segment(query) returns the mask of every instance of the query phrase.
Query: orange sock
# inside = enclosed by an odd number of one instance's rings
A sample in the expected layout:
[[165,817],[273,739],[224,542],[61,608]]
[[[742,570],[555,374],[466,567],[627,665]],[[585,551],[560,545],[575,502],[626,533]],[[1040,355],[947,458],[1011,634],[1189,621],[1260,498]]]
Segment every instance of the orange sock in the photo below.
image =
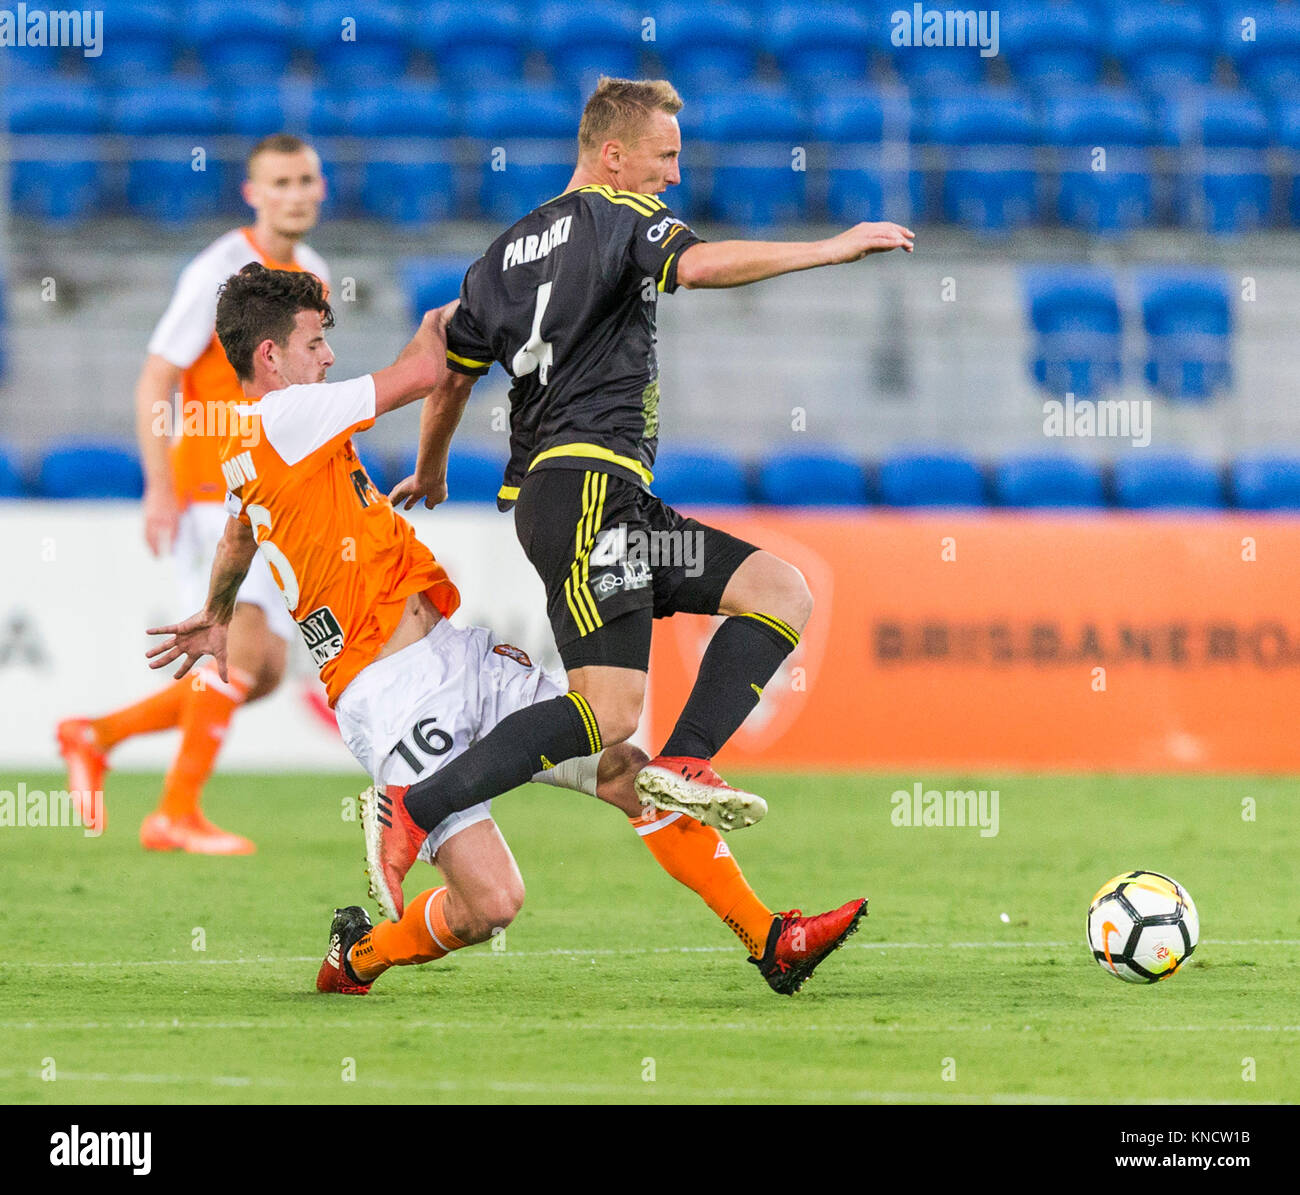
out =
[[755,895],[719,832],[681,813],[666,813],[652,807],[640,816],[629,820],[664,871],[697,893],[714,913],[736,934],[753,956],[762,958],[774,915]]
[[382,921],[354,944],[347,957],[356,977],[366,982],[372,981],[390,967],[420,964],[439,959],[467,944],[452,933],[445,916],[446,887],[424,891],[407,904],[402,917],[398,922]]
[[188,678],[180,682],[188,688],[180,718],[182,737],[176,758],[165,780],[159,812],[175,819],[197,814],[202,790],[212,771],[227,729],[235,711],[244,700],[251,685],[251,678],[231,670],[228,681],[222,681],[214,666],[204,665],[192,682]]
[[100,748],[107,751],[120,742],[132,736],[169,729],[179,724],[186,696],[192,691],[191,678],[184,678],[145,699],[99,718],[89,720]]

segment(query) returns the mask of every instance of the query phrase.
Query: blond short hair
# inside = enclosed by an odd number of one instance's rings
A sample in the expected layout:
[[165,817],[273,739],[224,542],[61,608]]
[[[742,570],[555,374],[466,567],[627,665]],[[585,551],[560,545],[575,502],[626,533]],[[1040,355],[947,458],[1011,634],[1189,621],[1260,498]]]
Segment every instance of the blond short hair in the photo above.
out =
[[580,154],[597,150],[608,140],[617,139],[631,145],[639,139],[650,116],[655,110],[676,116],[684,102],[671,83],[665,80],[632,80],[602,76],[583,109],[578,136]]

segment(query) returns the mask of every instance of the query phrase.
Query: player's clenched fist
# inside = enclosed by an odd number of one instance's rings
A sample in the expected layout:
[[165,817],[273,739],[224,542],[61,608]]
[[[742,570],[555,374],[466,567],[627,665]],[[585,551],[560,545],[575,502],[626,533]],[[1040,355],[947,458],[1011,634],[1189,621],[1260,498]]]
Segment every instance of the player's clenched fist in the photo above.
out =
[[890,222],[862,222],[825,242],[829,255],[827,264],[840,264],[855,261],[873,253],[885,252],[898,248],[910,253],[913,249],[915,233],[906,227]]

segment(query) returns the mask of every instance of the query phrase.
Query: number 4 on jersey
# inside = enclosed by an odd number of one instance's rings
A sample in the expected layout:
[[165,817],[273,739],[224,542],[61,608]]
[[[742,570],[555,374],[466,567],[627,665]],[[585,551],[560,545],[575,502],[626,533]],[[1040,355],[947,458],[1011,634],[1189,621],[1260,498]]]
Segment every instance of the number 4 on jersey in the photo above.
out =
[[513,375],[518,378],[539,369],[538,379],[544,387],[548,382],[549,370],[553,362],[553,343],[541,340],[541,325],[550,299],[553,283],[549,281],[539,286],[530,339],[514,355],[511,365]]

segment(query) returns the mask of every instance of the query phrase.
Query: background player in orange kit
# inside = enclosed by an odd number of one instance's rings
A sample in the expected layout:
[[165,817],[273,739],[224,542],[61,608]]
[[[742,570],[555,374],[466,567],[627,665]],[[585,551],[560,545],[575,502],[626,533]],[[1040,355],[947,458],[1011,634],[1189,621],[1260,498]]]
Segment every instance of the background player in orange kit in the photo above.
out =
[[[229,421],[229,404],[243,399],[239,384],[215,334],[217,292],[226,279],[250,261],[287,271],[308,270],[328,286],[326,262],[301,240],[315,226],[325,190],[316,151],[297,138],[282,133],[260,141],[249,154],[243,196],[255,213],[254,225],[229,231],[210,245],[184,269],[171,301],[152,337],[136,389],[137,429],[145,480],[144,507],[146,541],[154,555],[175,555],[182,601],[194,609],[204,599],[213,553],[225,523],[219,452]],[[199,812],[201,795],[236,709],[273,692],[280,682],[295,629],[265,562],[256,561],[238,595],[230,630],[228,677],[224,679],[211,667],[148,698],[99,717],[66,719],[57,729],[60,751],[68,765],[70,790],[101,793],[108,752],[131,736],[180,727],[182,740],[165,779],[159,807],[141,824],[140,839],[146,849],[212,854],[246,854],[256,849],[249,839],[218,829]],[[180,433],[172,439],[158,429],[174,425]],[[179,385],[180,404],[168,417]]]
[[[567,704],[595,730],[588,702],[483,628],[451,625],[460,594],[411,526],[371,484],[350,439],[385,413],[424,396],[445,374],[444,310],[427,314],[416,336],[390,368],[335,384],[323,381],[334,359],[324,335],[334,318],[317,279],[250,265],[224,286],[216,319],[221,341],[249,397],[221,455],[230,518],[218,548],[205,607],[185,622],[149,632],[173,636],[148,653],[156,668],[185,656],[178,680],[206,653],[225,672],[227,628],[242,581],[260,547],[317,664],[345,742],[376,783],[363,802],[441,768],[519,709],[547,702]],[[363,993],[388,966],[426,962],[487,938],[511,922],[523,902],[523,882],[514,859],[485,802],[442,819],[418,844],[419,857],[439,868],[447,882],[385,912],[393,919],[373,928],[359,906],[338,910],[317,985],[323,991]],[[677,812],[643,811],[632,783],[646,756],[636,748],[621,745],[543,769],[532,778],[590,793],[622,809],[665,871],[696,891],[739,937],[770,986],[785,995],[798,989],[819,962],[854,931],[867,906],[863,899],[816,917],[773,913],[756,897],[717,831]]]

